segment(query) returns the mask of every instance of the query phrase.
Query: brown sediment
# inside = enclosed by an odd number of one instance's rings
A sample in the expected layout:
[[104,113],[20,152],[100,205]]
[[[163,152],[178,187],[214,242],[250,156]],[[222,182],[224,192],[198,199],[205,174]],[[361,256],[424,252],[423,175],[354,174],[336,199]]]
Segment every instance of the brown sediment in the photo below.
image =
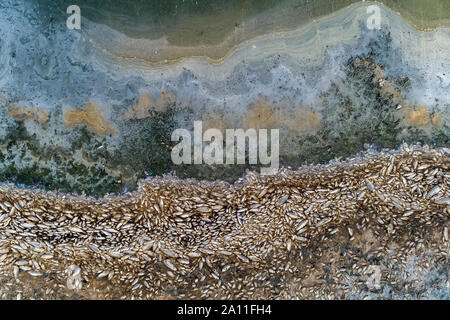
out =
[[7,114],[16,120],[21,121],[34,118],[41,126],[45,126],[49,120],[49,113],[47,110],[37,107],[31,106],[27,107],[20,104],[14,103],[8,108]]
[[442,123],[442,118],[440,112],[435,112],[431,117],[431,122],[433,126],[440,126]]
[[16,120],[23,121],[23,120],[33,118],[34,116],[35,111],[33,106],[27,107],[16,103],[11,105],[7,112],[7,114]]
[[395,84],[393,80],[384,78],[384,67],[381,65],[377,65],[372,62],[358,58],[355,61],[356,66],[360,65],[372,69],[374,73],[373,79],[373,83],[379,86],[381,95],[385,97],[390,97],[395,104],[398,105],[397,114],[402,121],[404,125],[410,125],[418,127],[425,127],[430,125],[435,126],[439,126],[442,122],[442,118],[440,112],[436,112],[431,115],[428,107],[421,105],[411,106],[409,101],[405,100],[400,89]]
[[38,123],[42,126],[45,126],[49,121],[49,113],[47,110],[39,108],[37,108],[36,115],[36,119]]
[[382,85],[380,91],[383,96],[387,96],[392,95],[392,99],[395,104],[401,104],[403,101],[403,97],[401,92],[400,89],[396,88],[393,82],[394,81],[391,81],[381,80]]
[[63,124],[69,127],[86,126],[88,130],[89,130],[98,135],[103,135],[116,133],[117,129],[104,117],[100,110],[96,107],[94,103],[89,102],[80,109],[73,109],[65,111],[63,117]]
[[285,122],[288,128],[296,132],[301,133],[309,133],[317,131],[320,127],[320,114],[316,111],[314,111],[310,108],[302,106],[295,109],[294,115],[287,113],[287,110],[283,111],[286,113],[287,120],[286,118]]
[[211,113],[209,113],[204,115],[203,122],[203,131],[205,131],[209,129],[218,129],[222,134],[225,138],[226,129],[231,129],[230,120],[226,119],[224,114],[220,111],[215,111]]
[[139,98],[138,102],[128,110],[121,116],[119,118],[120,121],[126,121],[134,119],[143,119],[151,116],[151,112],[166,112],[171,106],[175,105],[176,101],[176,97],[169,89],[165,88],[160,92],[160,97],[156,100],[148,93],[143,93]]
[[439,126],[442,124],[442,117],[440,112],[435,112],[431,115],[427,107],[421,105],[414,107],[407,105],[401,107],[397,112],[399,116],[403,121],[407,125],[411,125],[416,127]]
[[150,115],[149,111],[151,107],[155,103],[153,97],[148,93],[143,93],[139,98],[138,102],[129,110],[120,117],[119,120],[123,120],[126,121],[132,119],[141,119],[149,117]]
[[405,109],[407,113],[406,114],[406,121],[411,124],[417,126],[424,126],[430,123],[430,118],[429,113],[427,108],[423,106],[419,106],[416,108],[406,107]]
[[270,102],[264,98],[260,97],[248,106],[248,110],[244,117],[243,122],[244,128],[265,129],[275,128],[279,122],[279,115],[274,104]]
[[260,97],[248,106],[248,110],[244,116],[243,123],[244,128],[265,129],[282,128],[286,128],[298,133],[309,133],[317,131],[320,127],[320,114],[319,112],[305,106],[301,106],[294,108],[285,108],[270,102],[264,98]]
[[346,161],[314,166],[305,166],[296,171],[282,170],[274,176],[249,175],[233,185],[219,182],[211,183],[167,177],[141,181],[138,191],[118,196],[111,195],[98,199],[26,189],[4,184],[0,186],[0,286],[3,298],[14,298],[21,291],[21,298],[139,299],[175,298],[193,299],[206,298],[243,299],[272,298],[344,298],[363,292],[382,292],[369,286],[370,268],[382,268],[382,283],[410,298],[416,298],[410,289],[423,290],[419,285],[399,279],[403,273],[395,271],[405,267],[411,257],[418,257],[422,266],[433,264],[448,268],[448,229],[450,225],[450,158],[448,149],[433,150],[405,145],[401,150],[363,156]]

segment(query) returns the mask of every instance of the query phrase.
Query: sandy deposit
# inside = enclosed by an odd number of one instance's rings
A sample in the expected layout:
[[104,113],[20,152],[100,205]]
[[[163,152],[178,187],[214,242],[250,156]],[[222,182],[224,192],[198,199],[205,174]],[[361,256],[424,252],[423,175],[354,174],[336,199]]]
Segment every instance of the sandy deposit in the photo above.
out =
[[64,125],[71,127],[82,126],[86,126],[88,130],[92,131],[96,134],[101,135],[111,134],[117,132],[114,126],[105,118],[101,112],[94,103],[90,102],[79,109],[74,109],[68,110],[64,112],[63,121]]

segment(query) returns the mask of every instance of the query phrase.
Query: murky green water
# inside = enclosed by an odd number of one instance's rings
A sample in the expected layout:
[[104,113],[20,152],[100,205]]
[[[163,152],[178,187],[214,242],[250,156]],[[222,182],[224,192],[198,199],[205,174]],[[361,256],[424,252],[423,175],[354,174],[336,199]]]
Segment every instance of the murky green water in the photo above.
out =
[[427,1],[419,0],[382,0],[381,2],[396,11],[400,12],[402,16],[411,22],[417,27],[423,29],[434,28],[442,26],[449,26],[450,12],[450,1],[446,0],[425,0]]
[[[106,24],[132,37],[156,39],[165,36],[170,43],[177,45],[190,45],[213,44],[221,42],[237,28],[245,28],[246,21],[263,13],[259,18],[255,18],[252,26],[248,26],[250,32],[255,28],[254,22],[260,32],[276,29],[284,29],[303,24],[317,17],[328,14],[349,5],[361,1],[355,0],[247,0],[134,0],[81,0],[76,3],[81,7],[83,16],[93,21]],[[382,0],[381,2],[400,13],[418,28],[427,29],[449,24],[450,14],[450,1],[444,0]],[[44,10],[51,8],[57,11],[64,11],[74,1],[64,0],[39,0],[38,2]]]

